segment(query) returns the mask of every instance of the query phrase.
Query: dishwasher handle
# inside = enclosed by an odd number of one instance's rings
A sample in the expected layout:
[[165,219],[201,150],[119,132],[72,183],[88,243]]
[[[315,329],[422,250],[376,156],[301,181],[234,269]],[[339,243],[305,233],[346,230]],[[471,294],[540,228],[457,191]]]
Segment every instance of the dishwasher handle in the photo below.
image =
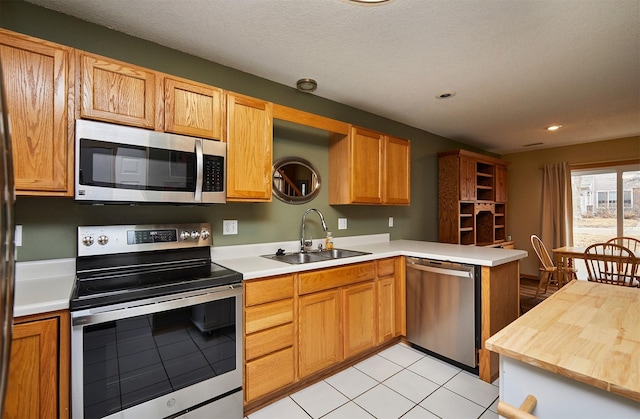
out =
[[456,265],[456,267],[461,267],[465,269],[452,269],[449,267],[444,267],[414,263],[408,263],[407,266],[408,269],[414,269],[426,272],[430,272],[459,277],[472,279],[474,278],[473,267],[468,267],[461,265]]

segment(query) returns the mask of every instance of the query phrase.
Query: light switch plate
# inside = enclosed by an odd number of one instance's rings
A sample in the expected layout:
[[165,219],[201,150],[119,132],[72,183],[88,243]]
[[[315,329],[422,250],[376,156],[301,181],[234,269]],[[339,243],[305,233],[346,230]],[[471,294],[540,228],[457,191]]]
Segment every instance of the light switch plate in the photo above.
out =
[[392,216],[390,216],[388,221],[388,225],[389,227],[393,227],[394,225],[394,220]]
[[15,234],[14,238],[15,246],[17,247],[22,246],[22,225],[16,225],[15,228]]
[[238,221],[236,220],[223,220],[223,235],[234,235],[238,234]]
[[338,230],[342,230],[347,229],[347,218],[338,218]]

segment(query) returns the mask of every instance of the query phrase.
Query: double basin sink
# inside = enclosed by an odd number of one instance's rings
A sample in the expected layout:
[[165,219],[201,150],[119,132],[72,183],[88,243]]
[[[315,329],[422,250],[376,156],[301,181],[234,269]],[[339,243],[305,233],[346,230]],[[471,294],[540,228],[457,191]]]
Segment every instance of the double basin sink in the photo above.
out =
[[333,250],[312,251],[301,253],[302,252],[267,255],[261,256],[270,259],[291,264],[300,264],[325,261],[371,254],[369,252],[365,252],[342,249],[331,249]]

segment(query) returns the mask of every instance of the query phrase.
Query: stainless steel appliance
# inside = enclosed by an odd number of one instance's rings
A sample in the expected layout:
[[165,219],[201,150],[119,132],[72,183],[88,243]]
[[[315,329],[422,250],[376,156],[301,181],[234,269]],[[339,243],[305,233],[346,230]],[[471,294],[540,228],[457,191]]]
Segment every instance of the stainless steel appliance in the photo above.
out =
[[15,197],[14,190],[10,127],[4,96],[2,71],[0,67],[0,185],[1,189],[0,194],[0,321],[2,325],[2,330],[0,356],[0,412],[3,412],[7,385],[11,346],[13,318],[15,252],[14,241],[14,201]]
[[480,288],[479,271],[476,266],[408,257],[407,262],[406,286],[407,298],[407,340],[413,344],[468,370],[477,372],[478,360],[478,352],[480,348]]
[[212,243],[210,225],[204,224],[104,226],[78,227],[78,256],[76,260],[77,277],[70,302],[72,329],[72,413],[74,418],[156,418],[179,417],[238,418],[243,417],[242,374],[242,275],[211,262],[210,247]]
[[192,204],[226,202],[225,182],[226,170],[226,143],[173,134],[86,120],[77,120],[75,148],[75,199],[85,201],[112,202],[158,202]]

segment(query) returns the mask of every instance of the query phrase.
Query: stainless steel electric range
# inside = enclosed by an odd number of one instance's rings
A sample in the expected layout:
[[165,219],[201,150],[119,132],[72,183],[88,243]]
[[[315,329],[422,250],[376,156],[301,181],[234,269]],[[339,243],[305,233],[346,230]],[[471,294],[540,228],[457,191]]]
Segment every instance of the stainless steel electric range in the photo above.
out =
[[179,417],[242,418],[242,275],[211,262],[210,249],[212,242],[210,224],[97,226],[78,227],[78,255],[76,261],[76,281],[70,302],[72,325],[72,412],[74,418],[172,418]]

